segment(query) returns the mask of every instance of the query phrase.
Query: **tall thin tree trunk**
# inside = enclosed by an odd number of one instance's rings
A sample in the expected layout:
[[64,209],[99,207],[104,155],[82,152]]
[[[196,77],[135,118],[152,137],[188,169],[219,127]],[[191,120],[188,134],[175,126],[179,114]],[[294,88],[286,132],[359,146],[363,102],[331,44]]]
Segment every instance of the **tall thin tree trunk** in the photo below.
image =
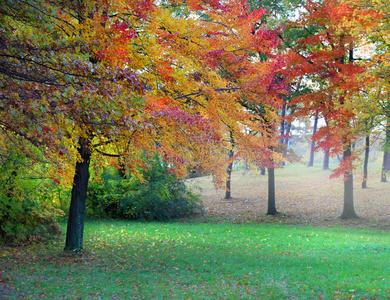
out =
[[227,169],[228,178],[226,182],[226,186],[225,199],[231,199],[231,177],[233,162],[234,150],[233,152],[234,147],[234,143],[233,134],[231,130],[230,133],[230,139],[231,149],[229,149],[229,159],[230,161],[228,166]]
[[315,116],[313,131],[311,146],[310,155],[309,163],[307,165],[308,167],[312,167],[314,164],[314,154],[315,142],[313,138],[316,133],[317,129],[318,121],[318,111]]
[[388,120],[388,123],[386,129],[385,145],[385,149],[383,159],[382,169],[381,176],[381,182],[387,182],[386,173],[390,171],[390,150],[389,152],[390,144],[390,120]]
[[[280,127],[280,134],[279,143],[283,145],[284,143],[285,137],[284,139],[286,125],[286,121],[284,120],[286,113],[286,104],[284,104],[282,108],[281,116]],[[280,165],[284,166],[285,164],[285,162],[281,162]]]
[[[325,151],[323,162],[323,168],[321,169],[325,170],[329,170],[329,155],[330,151],[329,149]],[[325,120],[326,126],[328,126],[328,122],[327,115],[325,115]]]
[[387,162],[389,159],[389,153],[386,151],[384,151],[383,161],[381,175],[381,182],[387,182],[387,181],[386,172],[387,174],[386,165],[388,164]]
[[275,187],[275,169],[273,168],[268,168],[268,204],[267,215],[274,215],[278,214],[278,212],[276,208]]
[[[349,170],[344,172],[344,202],[343,211],[341,217],[343,219],[345,219],[358,218],[358,217],[355,212],[354,208],[353,189],[353,170]],[[344,148],[343,153],[343,159],[345,160],[352,156],[352,147],[351,143],[347,143],[349,144]]]
[[[288,148],[289,136],[291,129],[291,121],[287,122],[286,120],[285,140],[284,138],[283,143],[284,144],[286,145],[286,148]],[[289,115],[292,115],[293,114],[293,110],[292,109],[289,111]]]
[[286,146],[287,148],[288,146],[289,138],[289,134],[291,130],[291,122],[289,123],[287,123],[286,129],[285,138],[283,142]]
[[[228,178],[226,182],[226,186],[225,199],[231,199],[231,178],[232,168],[233,162],[230,162],[227,169]],[[232,157],[233,157],[233,153],[231,156]],[[229,151],[232,152],[234,151]],[[228,155],[230,156],[230,154]]]
[[[343,211],[340,217],[343,219],[347,219],[358,218],[357,214],[355,213],[354,206],[353,183],[353,171],[350,164],[350,170],[344,171],[344,200]],[[348,161],[352,156],[352,145],[351,141],[346,141],[345,138],[343,145],[343,162]],[[349,50],[349,61],[353,61],[353,50]],[[345,57],[342,57],[342,63],[344,64]],[[352,161],[349,162],[352,164]]]
[[284,119],[286,112],[286,105],[284,104],[282,108],[281,116],[280,129],[280,136],[284,136],[285,132],[285,123],[286,123]]
[[362,186],[363,189],[367,188],[368,170],[369,153],[370,143],[370,138],[368,134],[369,133],[367,133],[365,141],[365,152],[364,165],[363,169],[364,173],[363,177]]
[[327,150],[324,154],[323,164],[323,168],[321,169],[325,170],[329,170],[329,152],[331,151]]
[[77,149],[82,161],[76,161],[75,173],[71,197],[71,201],[68,220],[67,232],[66,237],[65,250],[77,251],[83,249],[83,239],[86,204],[87,192],[89,176],[89,169],[91,153],[90,148],[90,138],[80,137],[79,140],[79,145]]

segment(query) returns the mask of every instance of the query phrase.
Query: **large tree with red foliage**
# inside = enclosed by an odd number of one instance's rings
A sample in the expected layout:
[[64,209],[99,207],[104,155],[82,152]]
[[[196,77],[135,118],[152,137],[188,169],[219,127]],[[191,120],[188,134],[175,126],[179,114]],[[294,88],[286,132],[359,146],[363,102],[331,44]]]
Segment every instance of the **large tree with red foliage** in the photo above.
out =
[[288,50],[287,56],[290,63],[288,74],[293,83],[303,78],[312,85],[314,91],[294,98],[291,103],[299,104],[294,117],[319,115],[327,120],[327,126],[320,128],[314,136],[317,146],[333,155],[342,152],[343,159],[339,166],[333,173],[333,177],[344,175],[344,206],[341,218],[357,218],[354,208],[353,197],[353,173],[354,167],[353,162],[357,155],[352,150],[352,145],[360,134],[354,129],[357,119],[353,106],[354,96],[359,92],[362,85],[358,75],[365,71],[364,64],[353,55],[355,50],[359,45],[359,41],[348,26],[344,26],[346,20],[354,19],[358,12],[358,8],[343,4],[338,1],[331,1],[321,2],[307,1],[303,11],[298,20],[290,23],[291,30],[299,30],[301,36]]

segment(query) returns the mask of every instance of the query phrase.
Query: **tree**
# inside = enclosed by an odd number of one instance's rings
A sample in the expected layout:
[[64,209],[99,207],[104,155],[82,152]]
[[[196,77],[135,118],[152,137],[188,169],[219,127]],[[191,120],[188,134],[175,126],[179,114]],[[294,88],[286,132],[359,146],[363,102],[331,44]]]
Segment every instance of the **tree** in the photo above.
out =
[[353,96],[359,92],[360,87],[357,75],[363,73],[365,69],[354,56],[354,48],[358,45],[358,41],[348,28],[342,26],[344,20],[352,19],[358,10],[345,4],[341,4],[336,1],[329,1],[322,3],[308,1],[305,6],[306,10],[297,21],[291,23],[294,28],[302,28],[306,29],[306,35],[302,37],[288,53],[289,61],[292,62],[290,70],[292,78],[300,78],[304,76],[314,84],[315,92],[294,98],[293,102],[302,104],[296,116],[306,115],[317,110],[322,116],[327,118],[328,126],[320,128],[314,138],[324,151],[330,150],[330,155],[338,153],[341,149],[343,156],[343,160],[338,168],[333,172],[333,176],[344,176],[344,208],[341,218],[355,218],[353,199],[353,161],[356,154],[352,152],[352,144],[359,135],[354,129],[354,124],[357,120],[352,107]]
[[369,0],[347,0],[346,3],[353,7],[358,7],[361,13],[353,20],[345,21],[349,27],[354,29],[355,34],[363,32],[363,36],[369,50],[370,58],[370,66],[367,70],[365,77],[367,83],[364,98],[371,100],[364,111],[367,120],[367,115],[373,127],[380,125],[385,133],[384,152],[381,176],[381,182],[386,182],[386,172],[390,170],[389,155],[388,147],[389,141],[388,124],[390,124],[388,95],[389,89],[389,83],[388,78],[390,71],[388,62],[389,54],[389,44],[388,39],[390,34],[389,29],[389,5],[388,1],[381,2],[377,2]]
[[[81,1],[76,5],[72,2],[57,1],[47,2],[42,1],[12,2],[3,0],[0,11],[4,32],[2,39],[1,56],[2,102],[0,112],[3,129],[13,133],[41,148],[46,156],[57,162],[58,170],[68,175],[73,184],[65,250],[82,250],[86,194],[91,160],[106,157],[107,163],[118,164],[118,157],[123,157],[128,172],[145,167],[138,157],[143,152],[156,152],[166,159],[179,176],[183,176],[188,165],[195,160],[214,173],[216,183],[220,184],[226,174],[223,166],[226,161],[221,156],[224,146],[221,142],[227,128],[232,128],[237,142],[237,148],[259,164],[268,159],[266,149],[278,142],[262,124],[255,124],[250,113],[244,110],[237,100],[244,97],[253,102],[260,102],[272,107],[276,91],[282,87],[269,75],[283,67],[276,57],[267,61],[255,60],[247,53],[271,53],[277,45],[275,33],[262,28],[253,34],[253,27],[264,13],[263,9],[249,12],[247,4],[240,1],[188,1],[162,2],[157,5],[151,1],[130,1],[126,4],[115,0],[103,2]],[[254,136],[241,129],[250,126],[263,134]]]
[[[104,21],[100,26],[93,22],[93,16],[99,19],[105,8],[98,5],[91,7],[89,2],[80,2],[79,6],[63,2],[53,2],[49,3],[40,1],[14,2],[3,1],[1,8],[1,17],[4,30],[1,64],[7,68],[1,69],[3,100],[1,109],[3,129],[24,138],[41,149],[46,156],[57,162],[60,172],[69,171],[71,164],[76,163],[66,246],[67,249],[82,249],[82,236],[89,163],[94,147],[105,144],[95,140],[112,140],[124,127],[125,115],[116,113],[119,109],[126,110],[137,107],[129,101],[118,108],[125,92],[130,97],[137,91],[142,91],[147,87],[133,72],[116,66],[106,67],[98,66],[98,59],[94,50],[97,44],[92,33],[97,25],[97,31],[104,30]],[[118,97],[116,104],[106,100],[112,97]],[[109,117],[108,111],[113,112]]]
[[[2,48],[2,66],[8,66],[2,70],[3,87],[2,124],[5,129],[18,135],[45,149],[46,156],[51,156],[66,168],[70,169],[66,162],[75,163],[75,175],[73,181],[72,195],[65,250],[73,250],[82,249],[84,215],[90,160],[95,155],[119,156],[130,152],[129,144],[142,141],[137,150],[144,149],[160,151],[170,158],[175,157],[175,152],[185,152],[178,147],[185,141],[178,139],[175,151],[167,151],[171,144],[172,136],[163,135],[160,124],[167,118],[174,119],[179,126],[191,121],[194,130],[177,136],[187,135],[184,139],[215,140],[207,130],[208,122],[177,109],[169,108],[152,109],[154,103],[150,94],[148,99],[145,92],[150,89],[155,93],[158,88],[146,83],[150,79],[149,75],[154,74],[158,84],[166,87],[172,80],[165,69],[157,69],[166,62],[164,57],[157,57],[154,62],[146,61],[138,49],[157,46],[149,41],[142,44],[136,30],[146,34],[150,34],[150,28],[145,27],[145,17],[153,12],[153,3],[145,1],[146,7],[138,7],[134,1],[127,9],[134,13],[128,15],[120,4],[110,3],[114,12],[110,12],[104,4],[100,5],[85,1],[78,6],[64,2],[25,2],[15,3],[3,2],[1,15],[7,34],[3,41],[6,46]],[[126,47],[132,48],[136,51],[131,62],[125,53]],[[164,143],[153,143],[158,135],[168,140],[164,150]],[[131,157],[132,168],[136,168],[137,158]],[[116,148],[121,153],[114,155],[107,152]],[[135,30],[128,27],[131,22],[134,26]],[[146,71],[140,76],[138,70]],[[154,127],[144,128],[149,123]],[[164,103],[162,98],[158,103]]]

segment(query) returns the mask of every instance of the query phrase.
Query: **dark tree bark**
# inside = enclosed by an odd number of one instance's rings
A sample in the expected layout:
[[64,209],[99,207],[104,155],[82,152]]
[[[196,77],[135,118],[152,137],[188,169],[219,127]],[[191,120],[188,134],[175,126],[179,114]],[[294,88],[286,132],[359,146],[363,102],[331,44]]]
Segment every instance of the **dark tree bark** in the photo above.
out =
[[234,144],[233,134],[230,130],[230,140],[231,148],[229,151],[229,159],[230,161],[228,166],[227,169],[228,178],[226,182],[226,186],[225,199],[231,199],[231,177],[233,162],[234,150],[233,152]]
[[266,168],[265,167],[261,169],[261,175],[264,175],[262,176],[266,175]]
[[323,164],[323,168],[321,169],[325,170],[329,170],[329,150],[327,150],[324,155]]
[[[358,218],[358,217],[355,212],[354,208],[353,189],[353,172],[354,171],[350,170],[344,172],[344,202],[343,211],[341,217],[343,219],[347,219]],[[349,142],[348,144],[343,151],[343,159],[345,160],[350,157],[351,157],[352,153],[352,146]]]
[[370,143],[370,138],[368,134],[366,135],[365,144],[365,155],[363,168],[364,176],[363,174],[362,189],[363,189],[367,188],[368,170],[369,153]]
[[278,214],[278,212],[276,208],[275,187],[275,169],[273,168],[268,168],[268,206],[267,215],[274,215]]
[[[226,182],[226,186],[225,199],[231,199],[231,178],[232,168],[233,162],[230,162],[227,169],[228,178]],[[234,151],[228,151],[231,152],[232,154],[231,156],[230,155],[230,153],[229,152],[229,157],[230,157],[233,157],[233,152]]]
[[[311,145],[310,156],[309,163],[307,165],[308,167],[312,167],[314,164],[314,155],[315,141],[312,139]],[[312,137],[316,134],[318,122],[318,111],[315,116],[313,131],[313,133]]]
[[82,161],[77,161],[75,171],[71,196],[71,201],[69,213],[67,230],[65,248],[66,251],[80,251],[83,247],[83,239],[86,204],[87,192],[89,176],[89,169],[91,153],[90,148],[90,138],[81,137],[79,140],[79,145],[77,149]]

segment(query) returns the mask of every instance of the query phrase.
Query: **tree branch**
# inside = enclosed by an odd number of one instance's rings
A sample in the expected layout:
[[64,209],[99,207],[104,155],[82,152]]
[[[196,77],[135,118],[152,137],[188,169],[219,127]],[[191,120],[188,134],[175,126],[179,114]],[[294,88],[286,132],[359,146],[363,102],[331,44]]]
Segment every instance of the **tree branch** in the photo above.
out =
[[[184,98],[188,98],[188,99],[192,96],[198,96],[202,94],[202,91],[198,91],[200,92],[196,92],[184,95],[174,98],[174,100],[176,100]],[[219,88],[213,90],[215,91],[228,91],[235,90],[239,90],[243,87],[233,87],[229,88]]]

